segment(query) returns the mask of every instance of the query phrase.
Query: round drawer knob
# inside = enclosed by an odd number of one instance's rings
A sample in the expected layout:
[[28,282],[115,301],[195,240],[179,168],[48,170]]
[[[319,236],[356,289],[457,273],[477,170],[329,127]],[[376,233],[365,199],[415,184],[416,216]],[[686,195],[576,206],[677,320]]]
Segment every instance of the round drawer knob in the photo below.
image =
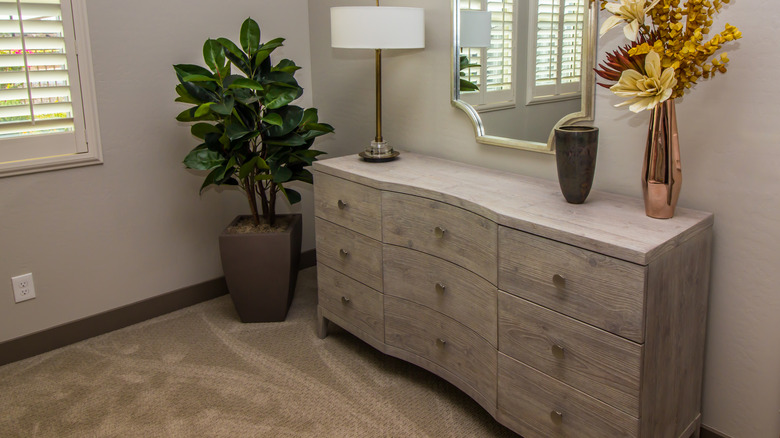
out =
[[351,301],[349,297],[343,296],[342,296],[341,300],[344,305],[349,304]]
[[559,274],[554,274],[552,278],[553,284],[558,288],[564,288],[566,284],[566,279],[563,275]]
[[554,424],[559,425],[563,423],[563,414],[562,412],[553,410],[552,412],[551,410],[550,417],[551,419]]
[[337,205],[340,210],[342,210],[346,208],[347,207],[347,203],[341,200],[338,200]]
[[446,229],[442,228],[444,227],[437,226],[434,230],[435,237],[440,239],[443,238],[446,232]]
[[557,344],[554,344],[551,349],[553,355],[558,359],[564,359],[565,355],[565,348]]
[[344,249],[340,249],[339,252],[340,257],[345,258],[349,255],[349,253],[348,251]]
[[446,340],[439,338],[437,338],[436,341],[436,346],[439,348],[444,348],[446,344]]
[[437,282],[435,286],[436,292],[440,294],[442,294],[445,292],[446,288],[446,286],[439,282]]

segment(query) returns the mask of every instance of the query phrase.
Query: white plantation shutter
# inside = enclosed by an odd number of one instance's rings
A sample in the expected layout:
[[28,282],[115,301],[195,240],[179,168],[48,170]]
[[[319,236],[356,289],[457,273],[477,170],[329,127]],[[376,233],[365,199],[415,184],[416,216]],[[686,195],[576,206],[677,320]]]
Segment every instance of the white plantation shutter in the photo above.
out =
[[50,167],[54,158],[89,153],[85,131],[84,109],[82,105],[82,88],[76,51],[76,41],[71,0],[0,0],[0,175],[4,175],[9,169],[34,166],[29,160],[42,160]]
[[529,95],[531,101],[579,96],[582,70],[582,45],[585,22],[586,0],[536,0],[536,14],[532,8],[530,28],[532,32],[529,50],[533,57],[532,62],[529,62],[529,75],[533,80]]
[[462,48],[461,53],[467,56],[472,64],[479,64],[480,68],[471,68],[466,70],[467,74],[466,79],[480,86],[478,91],[462,93],[461,98],[476,108],[496,108],[514,105],[513,65],[515,50],[513,41],[514,25],[514,0],[460,0],[460,10],[486,10],[491,12],[491,42],[489,48]]

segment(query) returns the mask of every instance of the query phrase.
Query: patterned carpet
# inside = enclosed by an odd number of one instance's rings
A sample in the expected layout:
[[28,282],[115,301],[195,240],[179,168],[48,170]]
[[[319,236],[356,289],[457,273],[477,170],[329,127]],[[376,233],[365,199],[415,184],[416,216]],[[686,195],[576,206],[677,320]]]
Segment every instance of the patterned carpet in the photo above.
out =
[[315,331],[316,268],[301,271],[296,296],[287,321],[280,323],[240,324],[229,297],[225,296],[39,356],[0,367],[0,437],[511,437],[515,435],[492,419],[483,409],[453,386],[426,371],[383,354],[336,327],[325,340],[317,339]]

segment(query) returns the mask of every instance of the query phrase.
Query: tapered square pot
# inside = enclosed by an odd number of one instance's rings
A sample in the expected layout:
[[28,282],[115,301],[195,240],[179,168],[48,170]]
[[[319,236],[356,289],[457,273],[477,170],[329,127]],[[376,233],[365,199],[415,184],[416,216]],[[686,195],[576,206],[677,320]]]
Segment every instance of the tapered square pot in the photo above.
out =
[[[228,233],[226,229],[219,237],[219,243],[222,265],[229,293],[242,322],[268,322],[281,321],[285,319],[294,294],[296,283],[301,251],[302,219],[301,214],[289,215],[291,219],[289,227],[284,231],[261,233]],[[233,220],[228,228],[242,220],[242,215]],[[286,216],[276,216],[278,220]]]

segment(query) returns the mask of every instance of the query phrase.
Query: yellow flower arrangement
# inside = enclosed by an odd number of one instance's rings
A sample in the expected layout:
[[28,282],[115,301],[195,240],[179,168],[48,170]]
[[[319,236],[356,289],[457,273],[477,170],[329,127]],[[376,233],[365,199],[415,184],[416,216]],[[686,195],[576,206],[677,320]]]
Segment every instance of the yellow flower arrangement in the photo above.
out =
[[702,77],[706,79],[713,77],[717,73],[725,73],[729,59],[726,52],[716,56],[725,44],[743,36],[737,27],[727,24],[724,30],[707,39],[714,17],[729,0],[601,0],[601,8],[613,14],[602,24],[601,35],[625,22],[624,33],[632,43],[606,55],[608,59],[595,70],[600,77],[618,84],[599,84],[609,88],[619,96],[634,98],[622,105],[629,104],[632,111],[640,112],[668,99],[680,97]]

